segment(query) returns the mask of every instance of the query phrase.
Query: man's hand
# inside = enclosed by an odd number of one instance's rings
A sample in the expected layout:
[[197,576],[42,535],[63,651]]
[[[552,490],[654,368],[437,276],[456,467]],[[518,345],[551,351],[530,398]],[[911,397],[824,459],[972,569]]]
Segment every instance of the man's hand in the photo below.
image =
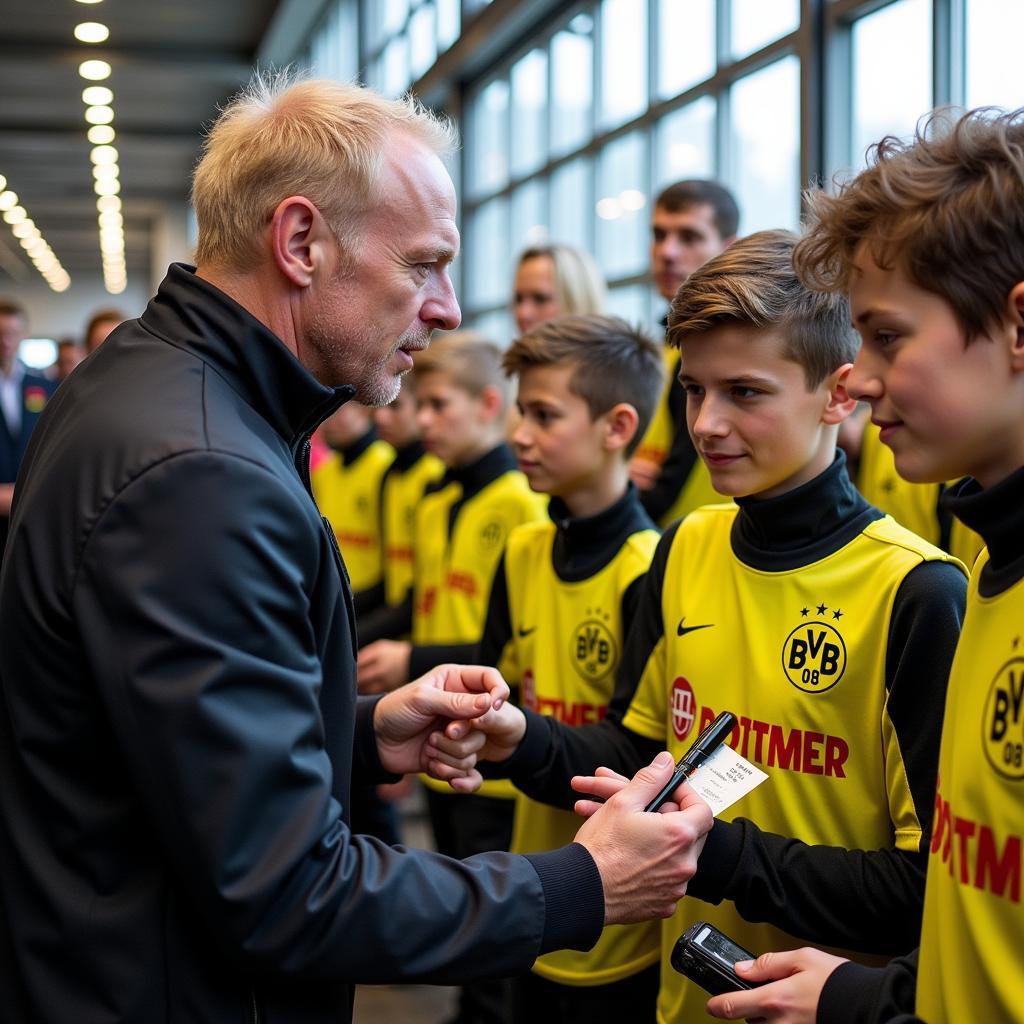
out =
[[640,491],[645,491],[652,489],[660,474],[661,468],[660,463],[635,455],[629,462],[629,474],[630,478]]
[[774,982],[755,989],[716,996],[707,1003],[707,1010],[711,1016],[722,1019],[755,1019],[780,1024],[815,1024],[819,999],[826,980],[840,964],[848,961],[813,948],[803,948],[794,951],[765,953],[754,961],[746,961],[736,965],[737,973],[745,980],[753,982]]
[[360,694],[372,694],[391,691],[408,682],[411,644],[403,641],[380,640],[366,646],[357,655],[357,683]]
[[606,924],[627,923],[671,916],[686,890],[686,884],[695,872],[698,858],[713,821],[710,807],[687,785],[676,791],[680,810],[649,814],[643,809],[671,778],[674,763],[669,752],[661,752],[651,765],[639,771],[632,781],[620,788],[583,823],[575,840],[585,846],[595,860],[603,882]]
[[399,774],[434,769],[431,774],[444,779],[468,778],[479,786],[479,774],[474,770],[475,757],[446,764],[429,765],[428,740],[432,733],[437,733],[453,720],[466,722],[502,706],[509,696],[509,687],[496,669],[477,666],[441,665],[417,680],[383,697],[374,708],[374,725],[381,762],[386,771]]
[[[574,776],[570,781],[571,788],[579,792],[585,793],[595,799],[580,799],[574,805],[575,812],[582,817],[588,818],[598,811],[609,798],[627,786],[630,780],[611,769],[602,766],[597,768],[594,776]],[[660,812],[677,811],[682,808],[681,786],[676,792],[677,801],[666,800],[659,809]]]

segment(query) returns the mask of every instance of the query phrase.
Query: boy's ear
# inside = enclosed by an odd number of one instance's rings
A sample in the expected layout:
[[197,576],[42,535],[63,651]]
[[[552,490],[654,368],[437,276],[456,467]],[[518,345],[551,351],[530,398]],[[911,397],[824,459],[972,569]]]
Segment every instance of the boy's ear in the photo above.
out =
[[504,402],[502,394],[498,388],[492,385],[487,385],[481,391],[478,397],[478,401],[486,423],[491,423],[500,415],[504,406]]
[[828,392],[828,398],[822,414],[822,422],[828,425],[841,423],[856,410],[858,403],[856,399],[850,397],[846,388],[846,381],[854,364],[848,362],[840,367],[826,378],[824,385]]
[[639,416],[634,406],[625,402],[617,404],[604,414],[606,426],[604,437],[604,443],[606,451],[616,451],[621,450],[628,446],[635,436],[639,423]]
[[1011,357],[1011,364],[1014,370],[1020,371],[1024,370],[1024,282],[1020,282],[1010,290],[1008,301],[1008,312],[1009,323],[1012,334]]

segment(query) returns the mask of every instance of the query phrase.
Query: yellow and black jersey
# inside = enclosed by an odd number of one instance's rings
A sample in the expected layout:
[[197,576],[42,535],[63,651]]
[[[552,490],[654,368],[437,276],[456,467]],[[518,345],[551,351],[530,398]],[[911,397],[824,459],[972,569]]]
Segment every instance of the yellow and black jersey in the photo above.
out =
[[[717,820],[707,840],[680,915],[663,927],[664,949],[675,943],[687,914],[710,917],[754,952],[804,943],[884,954],[904,952],[918,942],[925,875],[921,828],[932,808],[944,690],[962,616],[966,583],[963,567],[884,517],[855,491],[840,454],[828,471],[784,496],[701,511],[667,531],[642,582],[609,713],[600,724],[570,730],[528,711],[525,739],[501,771],[534,798],[571,808],[570,776],[591,773],[601,763],[630,776],[668,743],[675,752],[689,744],[702,723],[724,708],[738,714],[740,724],[731,741],[770,775],[767,782],[726,813],[736,821]],[[685,979],[665,969],[662,1020],[703,1019],[704,993],[688,998],[697,1011],[679,1017]],[[769,922],[786,933],[750,925],[749,921]],[[699,533],[703,550],[692,558]]]
[[697,454],[689,435],[686,423],[686,395],[678,379],[680,356],[679,351],[666,345],[663,349],[666,377],[662,393],[647,430],[636,452],[636,456],[660,466],[661,472],[653,488],[641,494],[641,500],[648,513],[662,526],[666,526],[702,505],[728,500],[714,490],[707,467]]
[[981,538],[957,519],[945,508],[941,498],[947,489],[945,485],[912,483],[901,478],[896,470],[892,449],[881,442],[878,427],[868,421],[864,428],[857,474],[857,487],[868,502],[890,515],[899,523],[933,544],[951,553],[968,567],[973,565],[983,545]]
[[1020,1020],[1024,987],[1024,909],[1021,902],[1024,889],[1024,547],[1019,528],[1019,510],[1024,491],[1024,471],[1020,471],[985,493],[971,480],[960,487],[951,507],[984,535],[991,551],[982,554],[972,573],[965,624],[952,669],[943,729],[916,993],[916,1014],[931,1024]]
[[[493,576],[512,528],[543,517],[548,498],[532,492],[507,446],[501,445],[470,466],[446,473],[436,488],[425,495],[416,513],[412,635],[414,645],[410,657],[410,678],[416,678],[440,662],[452,659],[443,649],[452,645],[476,645],[482,633]],[[512,798],[515,792],[508,784],[488,783],[480,791],[482,795]],[[424,783],[441,793],[453,793],[447,785],[423,776]]]
[[394,606],[400,603],[412,587],[413,581],[414,524],[416,510],[428,487],[440,479],[444,472],[444,465],[437,457],[425,451],[420,443],[416,443],[400,451],[384,476],[381,499],[384,549],[384,597],[387,605]]
[[318,465],[311,475],[313,494],[321,512],[332,526],[348,572],[353,592],[364,591],[380,583],[383,575],[380,505],[382,478],[395,456],[394,449],[371,430],[346,450],[333,453]]
[[[744,559],[736,536],[737,508],[717,505],[693,512],[675,531],[665,558],[660,605],[662,635],[644,665],[636,693],[622,724],[628,729],[665,744],[677,760],[700,730],[724,709],[740,719],[729,743],[769,773],[769,780],[729,809],[767,832],[842,851],[886,851],[904,876],[911,865],[901,854],[918,857],[931,808],[927,776],[908,759],[921,744],[918,701],[941,703],[945,681],[915,679],[913,696],[900,692],[893,664],[907,653],[889,654],[895,620],[906,613],[896,599],[914,569],[949,557],[866,505],[844,544],[789,564]],[[670,968],[669,958],[676,939],[696,920],[704,917],[749,950],[762,951],[797,947],[806,941],[769,923],[751,924],[730,900],[713,907],[686,899],[663,929],[662,978],[658,1012],[661,1022],[698,1019],[708,996]],[[841,876],[794,879],[801,890],[821,885],[816,895],[830,898]],[[769,514],[808,497],[801,488],[783,497]],[[879,923],[904,907],[875,907]],[[931,743],[933,751],[938,735],[933,716]],[[909,893],[920,914],[920,892]]]
[[[525,524],[513,530],[495,577],[480,652],[481,662],[501,666],[508,681],[519,687],[521,705],[573,727],[603,720],[610,700],[632,606],[629,598],[639,577],[648,569],[659,535],[640,504],[634,486],[612,506],[594,517],[573,520],[561,500],[552,498],[548,521]],[[602,985],[621,980],[657,962],[659,954],[660,923],[607,927],[597,945],[588,952],[565,950],[541,956],[532,967],[537,974],[560,984],[582,986]],[[572,842],[582,822],[572,812],[536,802],[520,794],[517,798],[512,852],[526,853],[553,850]]]

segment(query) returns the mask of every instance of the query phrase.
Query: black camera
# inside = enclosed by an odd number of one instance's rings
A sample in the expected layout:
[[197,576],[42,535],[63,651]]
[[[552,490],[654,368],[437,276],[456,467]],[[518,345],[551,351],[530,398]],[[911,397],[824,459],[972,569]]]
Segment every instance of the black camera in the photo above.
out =
[[703,921],[697,921],[677,940],[671,958],[673,968],[699,985],[712,995],[719,995],[727,992],[752,989],[760,985],[743,980],[735,973],[734,966],[737,961],[757,959],[754,955],[734,942],[713,926]]

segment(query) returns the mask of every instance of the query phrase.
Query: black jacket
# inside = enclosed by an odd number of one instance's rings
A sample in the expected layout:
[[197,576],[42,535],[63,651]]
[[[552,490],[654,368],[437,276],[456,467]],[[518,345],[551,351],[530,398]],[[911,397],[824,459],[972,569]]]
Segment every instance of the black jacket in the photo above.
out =
[[352,598],[336,547],[308,492],[308,433],[353,392],[319,385],[270,332],[219,290],[176,265],[140,320],[124,326],[58,391],[34,433],[17,494],[0,588],[0,1015],[5,1024],[277,1021],[290,1024],[349,1020],[353,981],[425,980],[446,983],[523,970],[545,949],[593,944],[604,922],[600,880],[589,854],[579,845],[529,859],[493,853],[462,863],[353,836],[346,825],[350,781],[381,778],[369,704],[355,698]]

